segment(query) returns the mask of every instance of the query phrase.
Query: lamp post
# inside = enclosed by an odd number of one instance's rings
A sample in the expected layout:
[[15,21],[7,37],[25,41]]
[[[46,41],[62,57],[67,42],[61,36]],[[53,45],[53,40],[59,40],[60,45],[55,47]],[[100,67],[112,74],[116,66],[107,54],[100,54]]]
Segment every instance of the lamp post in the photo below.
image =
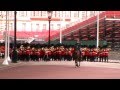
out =
[[49,27],[49,37],[48,46],[50,46],[50,24],[52,15],[52,11],[47,11],[48,15]]
[[8,28],[7,25],[8,15],[8,11],[6,11],[6,20],[5,33],[4,31],[5,35],[5,59],[2,64],[5,65],[9,65],[7,58],[7,53],[8,55],[7,51],[7,47],[8,49],[7,44],[8,40],[7,42],[8,30],[7,32]]
[[7,23],[8,27],[7,25],[8,29],[8,39],[7,37],[8,43],[8,47],[7,50],[8,48],[7,54],[8,52],[7,57],[8,61],[12,62],[11,61],[9,53],[10,49],[9,50],[10,46],[10,37],[9,24],[9,10],[8,12],[8,25]]
[[17,11],[14,11],[14,45],[13,54],[14,54],[12,58],[12,62],[15,63],[17,63],[17,56],[16,43],[16,19]]

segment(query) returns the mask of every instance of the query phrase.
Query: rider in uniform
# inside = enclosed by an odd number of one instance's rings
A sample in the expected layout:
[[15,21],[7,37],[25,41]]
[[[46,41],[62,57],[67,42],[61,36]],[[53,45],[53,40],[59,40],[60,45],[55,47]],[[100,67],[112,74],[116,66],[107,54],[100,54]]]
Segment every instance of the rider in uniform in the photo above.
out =
[[[75,52],[77,52],[73,54],[77,54],[77,57],[75,59],[75,66],[78,67],[80,66],[81,56],[81,46],[79,42],[77,42],[75,46]],[[79,61],[79,65],[78,63]]]

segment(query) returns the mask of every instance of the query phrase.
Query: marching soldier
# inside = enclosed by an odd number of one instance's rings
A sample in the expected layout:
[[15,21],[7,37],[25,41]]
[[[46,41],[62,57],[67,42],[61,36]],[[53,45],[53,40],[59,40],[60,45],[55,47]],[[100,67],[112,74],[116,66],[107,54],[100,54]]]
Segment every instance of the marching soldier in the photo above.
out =
[[64,58],[65,54],[65,49],[62,45],[61,50],[61,60],[62,60],[66,59]]
[[72,52],[73,52],[71,47],[70,47],[68,52],[69,54],[69,61],[73,60],[72,59]]
[[39,61],[39,54],[40,54],[38,49],[36,49],[35,52],[35,61]]
[[22,51],[19,47],[18,52],[18,58],[21,62],[22,58]]
[[32,61],[35,61],[35,48],[33,47],[31,51],[31,55],[30,56]]
[[24,53],[25,49],[23,45],[20,47],[21,56],[21,60],[24,61],[25,59],[25,51]]
[[108,62],[108,54],[109,50],[106,48],[105,47],[103,54],[104,52],[104,57],[103,57],[105,62]]
[[55,62],[57,59],[57,51],[56,46],[53,51],[53,58]]
[[97,53],[96,49],[94,48],[92,52],[92,58],[94,62],[96,61]]
[[48,56],[50,62],[52,54],[50,47],[48,50]]
[[51,59],[53,62],[54,58],[54,47],[53,45],[50,49],[51,53]]
[[99,52],[99,60],[100,58],[99,62],[101,62],[102,61],[103,63],[103,55],[104,57],[103,53],[104,55],[103,50],[104,49],[100,49]]
[[30,55],[31,51],[30,50],[30,46],[28,46],[26,50],[26,61],[30,61]]
[[90,63],[91,62],[93,61],[92,53],[93,51],[92,47],[89,52]]
[[44,60],[44,57],[45,53],[44,48],[41,48],[40,51],[40,60]]
[[44,61],[49,61],[50,57],[49,59],[48,52],[49,52],[47,46],[45,49]]
[[90,57],[90,49],[89,48],[85,48],[85,60],[88,61],[89,61]]
[[64,61],[67,60],[68,60],[69,57],[68,52],[68,48],[65,48],[65,50]]
[[85,59],[85,48],[82,48],[81,51],[82,61],[86,60]]

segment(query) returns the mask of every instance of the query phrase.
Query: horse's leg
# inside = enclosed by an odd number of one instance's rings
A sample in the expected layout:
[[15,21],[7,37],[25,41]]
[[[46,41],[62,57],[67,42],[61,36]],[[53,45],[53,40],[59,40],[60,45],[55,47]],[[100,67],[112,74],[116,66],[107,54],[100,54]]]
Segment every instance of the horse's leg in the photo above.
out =
[[75,58],[75,68],[77,65],[77,60]]
[[81,58],[83,57],[79,57],[79,68],[80,66]]
[[80,66],[80,59],[79,61],[79,68]]

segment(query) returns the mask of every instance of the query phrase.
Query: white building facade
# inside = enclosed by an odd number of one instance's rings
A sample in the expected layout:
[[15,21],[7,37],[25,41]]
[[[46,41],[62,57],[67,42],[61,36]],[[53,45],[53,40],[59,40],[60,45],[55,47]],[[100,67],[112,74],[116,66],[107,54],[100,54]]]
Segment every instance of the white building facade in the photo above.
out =
[[[49,27],[47,12],[48,11],[17,11],[17,31],[31,32],[35,32],[39,31],[37,32],[47,31]],[[51,30],[57,30],[61,28],[71,24],[71,23],[78,22],[78,21],[81,22],[84,20],[85,20],[97,14],[97,11],[53,11],[52,15],[51,26]],[[6,20],[6,11],[0,11],[0,31],[3,30],[5,30]],[[9,11],[9,29],[10,31],[14,31],[14,11]]]

